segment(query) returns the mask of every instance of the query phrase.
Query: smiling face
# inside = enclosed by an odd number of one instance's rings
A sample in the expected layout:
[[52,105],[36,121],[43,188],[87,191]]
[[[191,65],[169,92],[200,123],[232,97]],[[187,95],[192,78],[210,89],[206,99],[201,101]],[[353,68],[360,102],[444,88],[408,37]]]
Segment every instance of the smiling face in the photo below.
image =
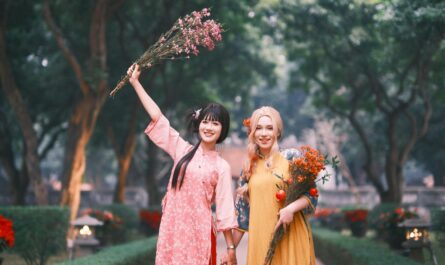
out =
[[199,129],[199,134],[202,141],[203,142],[207,144],[216,144],[216,143],[219,138],[221,134],[222,126],[220,122],[215,120],[208,119],[208,117],[206,117],[200,122]]
[[259,147],[260,151],[263,155],[267,155],[269,154],[274,143],[275,142],[274,127],[272,120],[269,116],[261,116],[258,121],[254,134],[255,144]]

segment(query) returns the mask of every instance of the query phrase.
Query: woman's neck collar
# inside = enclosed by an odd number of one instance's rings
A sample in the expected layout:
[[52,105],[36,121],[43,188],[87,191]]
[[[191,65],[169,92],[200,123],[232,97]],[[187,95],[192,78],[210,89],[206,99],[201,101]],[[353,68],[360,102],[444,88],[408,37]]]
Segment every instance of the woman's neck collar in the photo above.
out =
[[201,141],[199,145],[199,147],[202,151],[204,153],[209,153],[216,152],[216,144],[214,143],[206,143]]
[[270,158],[273,154],[272,155],[272,151],[271,149],[267,150],[263,150],[259,149],[258,151],[258,155],[261,159],[265,159],[266,160]]

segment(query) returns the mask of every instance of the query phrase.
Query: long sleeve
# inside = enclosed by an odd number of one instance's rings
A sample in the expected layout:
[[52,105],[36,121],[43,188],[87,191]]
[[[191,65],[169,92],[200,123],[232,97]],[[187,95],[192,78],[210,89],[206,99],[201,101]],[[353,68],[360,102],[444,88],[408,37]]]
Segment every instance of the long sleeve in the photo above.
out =
[[181,158],[183,155],[191,146],[189,143],[182,139],[177,131],[171,127],[169,122],[167,118],[163,115],[155,122],[151,121],[145,130],[145,134],[159,147],[169,154],[173,158],[174,162]]
[[[238,229],[242,231],[247,232],[249,228],[250,207],[248,200],[241,195],[238,194],[236,199],[235,206],[237,218],[238,225]],[[238,184],[238,188],[243,187],[241,186],[247,185],[247,183],[241,176]]]
[[217,231],[222,231],[237,227],[237,224],[233,199],[231,170],[229,164],[223,159],[219,171],[219,175],[215,190],[216,214],[216,225]]
[[308,200],[310,204],[303,210],[304,214],[309,215],[309,214],[313,214],[315,212],[318,201],[318,197],[314,197],[309,194],[310,193],[306,193],[301,196],[303,196]]

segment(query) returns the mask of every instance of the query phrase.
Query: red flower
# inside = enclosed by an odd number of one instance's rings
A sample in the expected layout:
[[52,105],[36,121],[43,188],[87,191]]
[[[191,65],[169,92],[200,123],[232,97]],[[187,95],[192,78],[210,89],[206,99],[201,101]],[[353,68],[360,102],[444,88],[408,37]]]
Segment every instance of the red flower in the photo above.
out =
[[2,241],[10,248],[12,248],[14,245],[14,234],[13,225],[12,221],[0,215],[0,246],[2,245]]
[[312,188],[308,190],[310,191],[309,192],[310,196],[314,197],[318,197],[319,195],[318,190],[316,188]]
[[340,210],[337,208],[317,208],[314,214],[314,218],[321,218],[330,216],[330,215],[338,213]]
[[151,228],[155,229],[159,229],[161,219],[162,215],[161,212],[157,211],[155,211],[141,210],[139,213],[140,220],[144,223],[148,224]]
[[279,201],[283,201],[286,197],[286,193],[285,191],[281,189],[282,190],[277,191],[276,194],[276,199]]
[[364,209],[356,209],[354,210],[345,211],[346,222],[347,221],[351,223],[360,222],[367,222],[368,210]]
[[398,215],[401,216],[404,214],[404,209],[402,208],[397,208],[393,211]]

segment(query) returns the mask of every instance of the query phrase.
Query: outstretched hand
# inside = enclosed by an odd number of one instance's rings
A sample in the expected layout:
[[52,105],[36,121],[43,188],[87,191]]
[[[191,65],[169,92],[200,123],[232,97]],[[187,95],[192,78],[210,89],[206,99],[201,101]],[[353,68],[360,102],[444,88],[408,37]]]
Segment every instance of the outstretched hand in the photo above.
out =
[[140,75],[141,71],[139,65],[135,63],[129,67],[127,71],[127,75],[129,76],[129,82],[132,84],[137,81],[139,80]]

